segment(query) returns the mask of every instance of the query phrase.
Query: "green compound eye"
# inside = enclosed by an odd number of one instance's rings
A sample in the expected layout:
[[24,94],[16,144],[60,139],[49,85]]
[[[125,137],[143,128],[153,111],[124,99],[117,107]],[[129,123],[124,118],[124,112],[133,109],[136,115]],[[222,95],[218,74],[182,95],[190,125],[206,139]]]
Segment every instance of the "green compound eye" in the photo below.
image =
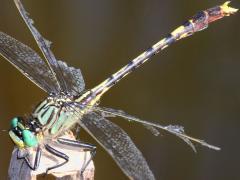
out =
[[14,117],[11,121],[11,127],[12,129],[17,127],[23,130],[25,129],[25,128],[20,117]]
[[19,121],[17,117],[16,117],[12,119],[11,122],[11,128],[13,128],[17,127],[18,123],[18,121]]
[[25,145],[29,147],[35,147],[38,143],[36,136],[29,130],[26,129],[22,131],[22,135],[23,139]]

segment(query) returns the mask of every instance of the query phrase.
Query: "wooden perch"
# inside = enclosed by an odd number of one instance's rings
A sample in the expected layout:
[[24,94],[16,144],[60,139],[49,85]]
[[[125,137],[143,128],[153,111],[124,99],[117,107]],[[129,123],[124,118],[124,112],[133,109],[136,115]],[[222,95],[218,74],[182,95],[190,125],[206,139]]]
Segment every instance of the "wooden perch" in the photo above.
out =
[[[17,148],[14,148],[12,155],[8,172],[9,180],[17,180],[21,179],[28,180],[36,180],[40,176],[44,176],[47,168],[63,162],[63,160],[53,155],[48,152],[43,148],[40,163],[38,169],[34,171],[29,168],[26,162],[22,159],[17,159]],[[60,147],[53,145],[54,148],[64,153],[69,156],[69,162],[62,166],[53,170],[49,171],[47,177],[54,176],[56,180],[80,180],[81,176],[80,172],[82,167],[90,157],[90,153],[82,151],[78,149],[72,149]],[[95,168],[92,160],[87,167],[83,174],[83,180],[94,180],[94,174]],[[23,152],[31,154],[30,161],[34,158],[36,151],[31,149],[27,149]]]

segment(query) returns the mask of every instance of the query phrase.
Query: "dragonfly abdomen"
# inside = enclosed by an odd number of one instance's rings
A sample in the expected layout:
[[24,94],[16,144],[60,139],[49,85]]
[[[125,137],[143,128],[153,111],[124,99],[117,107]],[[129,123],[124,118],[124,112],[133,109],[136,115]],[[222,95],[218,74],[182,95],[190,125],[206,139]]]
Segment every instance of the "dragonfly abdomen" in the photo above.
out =
[[[228,1],[223,4],[203,11],[198,12],[198,13],[188,20],[185,23],[174,30],[164,38],[158,42],[134,59],[133,60],[111,76],[111,77],[107,79],[95,87],[91,90],[91,94],[89,93],[87,98],[85,98],[87,103],[92,105],[99,100],[102,95],[113,86],[127,75],[147,61],[154,55],[166,48],[175,42],[179,40],[187,37],[192,35],[197,32],[203,30],[207,28],[209,24],[215,21],[224,17],[224,16],[228,16],[237,12],[239,10],[229,6],[230,1]],[[82,100],[81,96],[78,102]]]

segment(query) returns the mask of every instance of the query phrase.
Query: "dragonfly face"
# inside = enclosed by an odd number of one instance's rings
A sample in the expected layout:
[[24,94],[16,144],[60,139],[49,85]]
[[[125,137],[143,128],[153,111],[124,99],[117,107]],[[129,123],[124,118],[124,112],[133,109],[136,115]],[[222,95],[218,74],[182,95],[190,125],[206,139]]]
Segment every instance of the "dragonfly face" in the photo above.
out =
[[12,140],[20,149],[25,148],[32,147],[36,147],[38,144],[38,140],[36,135],[35,137],[35,132],[31,131],[30,129],[23,125],[23,122],[21,118],[20,117],[16,117],[11,120],[11,128],[9,131],[10,138],[11,138]]
[[[89,109],[84,105],[78,103],[78,107],[75,106],[75,102],[71,97],[69,99],[67,95],[63,95],[58,97],[53,97],[49,96],[38,105],[33,111],[33,112],[25,123],[23,123],[23,119],[19,117],[13,118],[11,121],[11,128],[10,133],[11,139],[13,139],[15,144],[19,147],[23,148],[24,147],[31,147],[36,146],[34,136],[38,137],[39,136],[43,136],[47,139],[52,138],[52,139],[60,135],[64,134],[64,132],[69,130],[76,122],[76,118],[81,118],[81,115],[85,113]],[[74,112],[76,108],[78,109],[78,113]]]
[[72,113],[64,107],[64,102],[58,99],[57,102],[53,100],[54,98],[49,97],[40,103],[33,112],[29,119],[24,123],[22,117],[16,117],[11,120],[11,128],[9,132],[10,137],[15,144],[20,148],[36,147],[41,141],[40,137],[44,136],[46,138],[53,138],[64,132],[64,130],[68,130],[71,125],[71,122],[74,117]]
[[158,129],[161,129],[175,135],[183,140],[196,151],[195,147],[192,142],[196,142],[213,149],[220,150],[220,148],[211,145],[201,140],[186,135],[182,126],[174,125],[164,126],[139,119],[120,110],[116,110],[109,108],[98,107],[98,102],[104,93],[127,75],[147,61],[154,55],[169,46],[176,41],[191,35],[206,28],[212,22],[235,13],[237,9],[230,7],[228,1],[222,5],[202,11],[172,32],[166,37],[161,40],[104,81],[84,94],[85,84],[80,70],[73,67],[68,66],[65,62],[57,60],[50,48],[50,44],[38,31],[34,26],[32,21],[25,10],[20,0],[14,0],[15,3],[22,17],[32,34],[45,58],[45,61],[33,50],[29,47],[0,31],[0,54],[4,57],[29,79],[48,94],[48,97],[37,106],[26,123],[22,123],[21,118],[14,118],[11,123],[11,127],[9,134],[14,143],[20,148],[37,147],[36,158],[33,167],[25,157],[23,157],[30,168],[36,170],[40,162],[41,152],[43,146],[48,152],[65,160],[64,162],[51,167],[47,167],[47,171],[63,165],[68,162],[68,156],[62,152],[57,151],[43,140],[45,139],[63,144],[81,148],[91,152],[91,158],[82,169],[82,173],[95,154],[96,147],[92,145],[76,141],[59,138],[62,132],[70,130],[73,126],[78,124],[92,136],[110,155],[125,174],[131,179],[135,179],[154,180],[155,178],[142,154],[135,145],[125,131],[115,124],[105,118],[118,116],[131,121],[140,123],[157,135],[159,134]]

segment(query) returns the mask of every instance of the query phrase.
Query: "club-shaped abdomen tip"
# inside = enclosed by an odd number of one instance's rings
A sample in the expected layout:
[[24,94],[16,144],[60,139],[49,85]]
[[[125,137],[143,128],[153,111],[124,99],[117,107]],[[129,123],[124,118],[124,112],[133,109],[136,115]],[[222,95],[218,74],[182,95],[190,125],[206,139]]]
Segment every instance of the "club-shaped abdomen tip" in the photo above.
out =
[[37,146],[38,142],[38,141],[36,137],[30,130],[26,129],[22,131],[22,135],[24,143],[27,147],[33,147]]
[[222,11],[225,16],[228,16],[237,12],[239,10],[236,8],[231,7],[228,5],[232,2],[231,1],[227,1],[222,5],[220,7]]

